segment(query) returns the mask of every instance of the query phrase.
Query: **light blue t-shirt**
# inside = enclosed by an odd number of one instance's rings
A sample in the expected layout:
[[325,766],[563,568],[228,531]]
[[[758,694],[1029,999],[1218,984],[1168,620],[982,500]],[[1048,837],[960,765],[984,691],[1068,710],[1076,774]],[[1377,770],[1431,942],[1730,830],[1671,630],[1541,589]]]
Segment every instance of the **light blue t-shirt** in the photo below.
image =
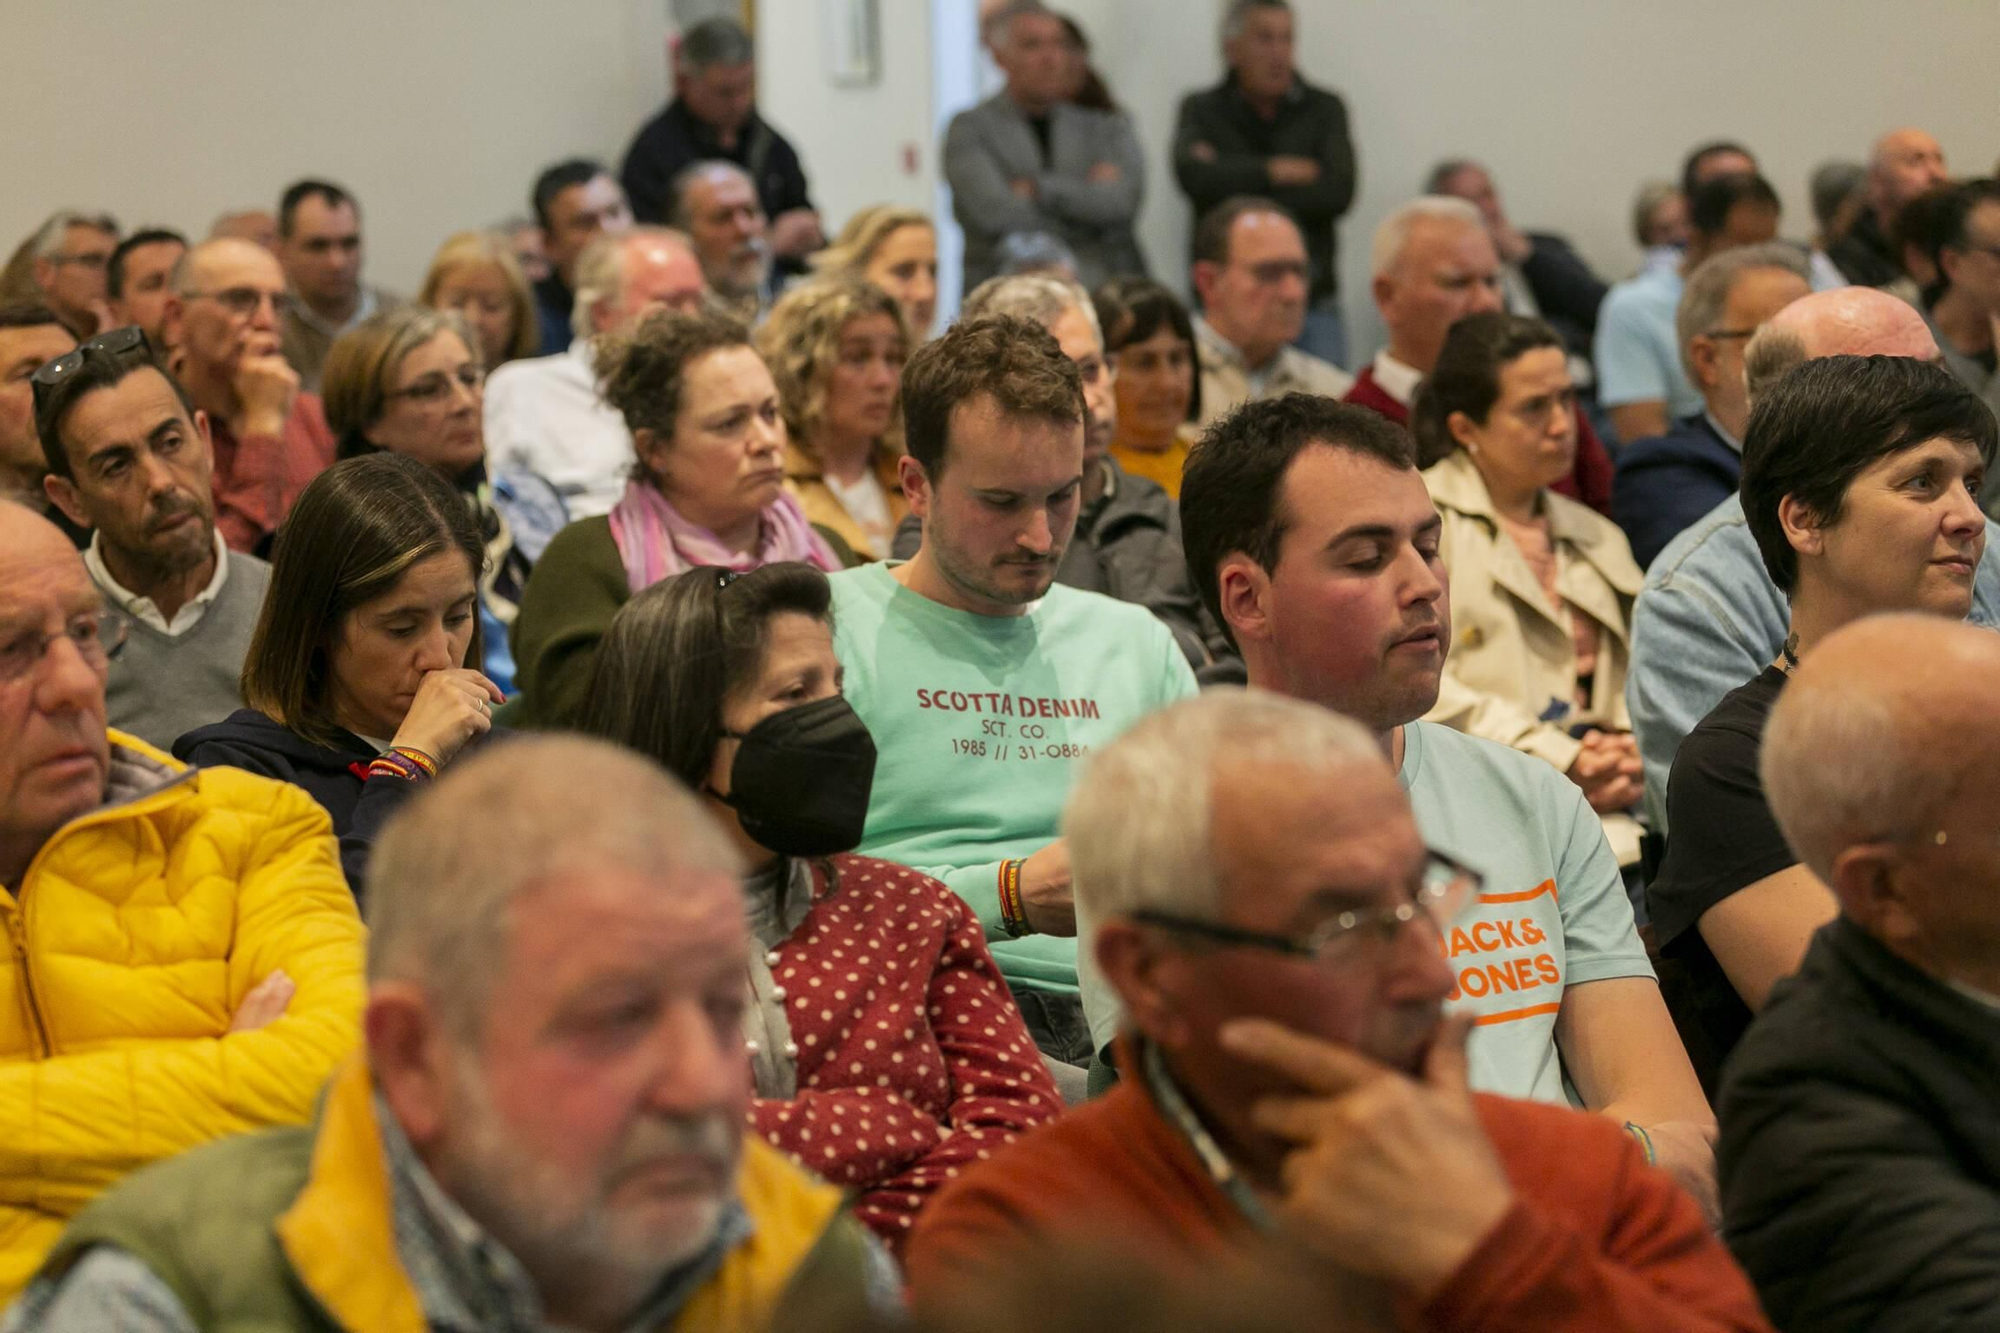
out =
[[[1556,1020],[1566,986],[1607,979],[1654,976],[1599,819],[1576,786],[1539,758],[1438,725],[1416,722],[1404,726],[1404,758],[1399,776],[1426,844],[1483,873],[1481,899],[1467,905],[1443,942],[1457,986],[1445,1009],[1477,1015],[1468,1048],[1471,1085],[1477,1090],[1559,1104],[1574,1103],[1555,1043]],[[1084,1008],[1096,1049],[1111,1042],[1122,1016],[1118,999],[1095,968],[1091,950],[1084,948],[1078,964]],[[1086,940],[1097,923],[1084,911]]]
[[1081,762],[1145,715],[1196,693],[1194,676],[1170,632],[1143,607],[1057,584],[1023,616],[988,617],[952,609],[902,587],[885,564],[870,564],[831,576],[837,655],[845,668],[845,697],[867,723],[879,751],[862,853],[916,868],[946,884],[977,911],[1003,975],[1011,984],[1074,994],[1077,984],[1075,938],[1007,937],[999,922],[998,871],[1002,860],[1025,858],[1060,837],[1060,815]]
[[1593,351],[1600,402],[1606,407],[1656,400],[1665,401],[1669,422],[1702,410],[1705,403],[1682,369],[1675,329],[1675,317],[1684,282],[1677,268],[1649,269],[1612,287],[1600,310]]

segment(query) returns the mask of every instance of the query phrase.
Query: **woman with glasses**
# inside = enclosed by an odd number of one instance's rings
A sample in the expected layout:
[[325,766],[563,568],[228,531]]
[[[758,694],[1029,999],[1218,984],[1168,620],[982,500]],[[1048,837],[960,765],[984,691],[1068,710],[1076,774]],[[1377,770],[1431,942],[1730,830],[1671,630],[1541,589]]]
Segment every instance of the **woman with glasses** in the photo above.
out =
[[976,914],[943,885],[911,869],[851,854],[866,819],[877,752],[867,729],[841,696],[841,667],[833,652],[829,581],[811,566],[785,561],[742,573],[705,565],[645,588],[617,612],[596,657],[580,727],[645,754],[702,794],[751,867],[743,887],[755,944],[749,970],[753,1129],[853,1196],[856,1215],[898,1251],[920,1209],[953,1174],[1060,1110],[1061,1100],[989,953]]
[[1192,323],[1185,306],[1169,289],[1147,278],[1114,278],[1099,287],[1093,299],[1104,336],[1106,356],[1115,372],[1116,426],[1109,453],[1126,473],[1147,478],[1177,498],[1185,459],[1198,434],[1193,425],[1201,417],[1200,372]]
[[1624,696],[1633,605],[1643,577],[1620,530],[1605,518],[1550,489],[1574,466],[1577,444],[1573,388],[1563,344],[1552,328],[1538,320],[1494,312],[1465,317],[1452,327],[1432,374],[1418,391],[1411,418],[1426,482],[1441,519],[1439,555],[1449,573],[1453,632],[1437,706],[1425,718],[1535,754],[1572,778],[1599,813],[1621,865],[1637,864],[1641,829],[1627,812],[1642,796],[1641,768]]
[[393,453],[380,453],[338,462],[306,487],[276,543],[269,590],[242,673],[244,710],[182,736],[172,748],[176,757],[199,766],[229,765],[295,784],[310,793],[330,814],[350,887],[361,897],[369,848],[385,822],[405,799],[492,727],[491,711],[505,696],[480,670],[479,585],[487,550],[470,508],[433,467]]
[[757,342],[777,385],[788,438],[785,456],[786,483],[810,521],[838,534],[865,561],[887,558],[898,522],[908,513],[897,470],[902,455],[898,389],[909,341],[899,306],[886,292],[870,283],[848,279],[822,279],[796,286],[777,302],[757,334]]
[[461,232],[447,239],[434,256],[418,297],[420,306],[459,314],[477,336],[476,349],[488,373],[510,359],[536,356],[539,346],[539,326],[532,291],[507,238],[491,232]]
[[784,487],[785,426],[775,381],[744,326],[724,316],[660,311],[622,335],[601,335],[594,350],[602,398],[622,414],[633,438],[637,461],[622,498],[609,515],[579,520],[560,532],[538,564],[525,593],[514,636],[522,693],[520,722],[533,726],[565,726],[582,711],[599,642],[624,602],[660,580],[704,564],[743,573],[768,563],[799,560],[829,572],[847,563]]
[[329,423],[339,437],[339,457],[346,458],[382,451],[400,454],[432,468],[452,484],[464,500],[484,540],[487,555],[479,603],[485,643],[484,671],[504,692],[513,690],[515,666],[507,638],[533,563],[568,519],[561,497],[547,481],[524,471],[489,475],[483,436],[483,371],[476,340],[460,315],[407,305],[375,316],[340,335],[324,363],[322,391]]

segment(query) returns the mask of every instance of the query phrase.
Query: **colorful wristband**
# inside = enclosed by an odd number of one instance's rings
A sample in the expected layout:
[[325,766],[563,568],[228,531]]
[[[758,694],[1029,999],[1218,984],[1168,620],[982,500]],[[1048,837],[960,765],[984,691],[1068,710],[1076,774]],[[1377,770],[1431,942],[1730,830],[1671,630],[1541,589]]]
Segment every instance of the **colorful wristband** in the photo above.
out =
[[998,874],[998,885],[1002,924],[1009,936],[1017,938],[1034,932],[1028,922],[1021,894],[1020,879],[1023,862],[1019,860],[1006,860],[1001,863]]
[[393,777],[414,781],[424,781],[436,777],[438,769],[436,761],[423,751],[407,746],[394,747],[378,756],[368,765],[367,777],[382,776]]
[[1643,1150],[1646,1162],[1650,1165],[1657,1164],[1657,1154],[1653,1143],[1647,1130],[1637,1123],[1627,1121],[1623,1128],[1639,1142]]

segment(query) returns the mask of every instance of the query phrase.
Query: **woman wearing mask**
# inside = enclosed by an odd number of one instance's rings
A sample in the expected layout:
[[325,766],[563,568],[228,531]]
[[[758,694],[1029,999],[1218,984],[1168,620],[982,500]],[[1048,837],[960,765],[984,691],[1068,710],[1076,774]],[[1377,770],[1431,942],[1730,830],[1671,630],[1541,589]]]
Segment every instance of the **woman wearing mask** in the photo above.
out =
[[887,558],[897,524],[908,511],[897,473],[901,453],[897,389],[909,342],[898,305],[887,293],[869,283],[847,279],[822,279],[796,286],[781,298],[755,336],[777,385],[788,438],[785,460],[787,485],[811,522],[838,535],[863,561]]
[[1200,378],[1192,322],[1184,305],[1164,286],[1145,278],[1115,278],[1101,285],[1093,299],[1104,335],[1107,359],[1115,372],[1116,427],[1109,453],[1127,473],[1149,479],[1177,498],[1186,457],[1198,434],[1193,423],[1200,419]]
[[1439,701],[1427,718],[1544,758],[1573,780],[1599,813],[1621,866],[1637,864],[1641,830],[1628,812],[1643,794],[1641,768],[1624,697],[1633,605],[1643,578],[1622,532],[1611,521],[1550,489],[1574,466],[1577,442],[1574,390],[1561,337],[1542,321],[1492,311],[1467,317],[1451,328],[1432,374],[1418,390],[1411,421],[1427,486],[1442,518],[1439,555],[1450,575],[1452,634]]
[[246,658],[242,683],[246,709],[178,738],[172,753],[191,765],[236,767],[300,786],[320,802],[332,818],[350,888],[361,896],[368,852],[381,827],[400,804],[491,727],[491,709],[505,697],[480,670],[476,603],[484,548],[467,508],[434,470],[399,455],[381,454],[337,462],[303,490],[276,542],[269,591]]
[[420,306],[461,315],[476,336],[475,347],[487,372],[511,359],[536,356],[539,346],[539,327],[532,291],[511,246],[503,236],[487,232],[461,232],[447,239],[433,258],[417,301]]
[[626,419],[638,455],[634,475],[612,513],[571,523],[551,544],[530,578],[514,630],[524,725],[563,726],[580,714],[599,642],[617,611],[633,594],[696,565],[717,565],[741,572],[775,561],[802,561],[831,572],[846,563],[784,488],[783,456],[787,438],[775,383],[742,325],[720,315],[658,312],[624,335],[601,335],[595,352],[602,397]]
[[751,1011],[746,1021],[756,1094],[750,1118],[754,1130],[854,1196],[855,1214],[897,1251],[922,1206],[956,1171],[1060,1110],[1061,1100],[985,945],[977,917],[954,893],[911,869],[849,854],[863,833],[876,757],[871,735],[840,694],[841,668],[833,653],[828,581],[811,566],[779,562],[746,573],[701,566],[637,594],[613,620],[595,664],[581,728],[652,757],[704,796],[745,857],[747,917],[757,945],[750,962]]
[[914,210],[878,204],[855,213],[830,245],[811,259],[817,274],[866,280],[890,294],[901,306],[909,336],[919,343],[929,338],[935,317],[937,289],[937,254],[935,230],[929,216]]
[[479,529],[487,552],[479,606],[484,640],[484,670],[504,692],[513,689],[515,668],[507,638],[532,564],[568,519],[555,487],[531,473],[488,474],[483,436],[483,373],[469,329],[460,317],[419,306],[405,306],[373,316],[340,336],[331,349],[323,370],[322,395],[341,459],[388,450],[433,468],[458,491]]

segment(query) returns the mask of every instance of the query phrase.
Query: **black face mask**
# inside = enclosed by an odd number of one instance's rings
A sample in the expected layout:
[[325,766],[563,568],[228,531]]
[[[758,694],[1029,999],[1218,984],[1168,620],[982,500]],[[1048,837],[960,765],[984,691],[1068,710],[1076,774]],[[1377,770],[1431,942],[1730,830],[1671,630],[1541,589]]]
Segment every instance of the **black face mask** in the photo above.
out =
[[731,768],[731,795],[718,797],[734,808],[745,833],[760,845],[787,856],[814,857],[852,850],[862,839],[878,752],[865,724],[843,697],[836,695],[764,717],[746,733],[723,732],[741,742]]

